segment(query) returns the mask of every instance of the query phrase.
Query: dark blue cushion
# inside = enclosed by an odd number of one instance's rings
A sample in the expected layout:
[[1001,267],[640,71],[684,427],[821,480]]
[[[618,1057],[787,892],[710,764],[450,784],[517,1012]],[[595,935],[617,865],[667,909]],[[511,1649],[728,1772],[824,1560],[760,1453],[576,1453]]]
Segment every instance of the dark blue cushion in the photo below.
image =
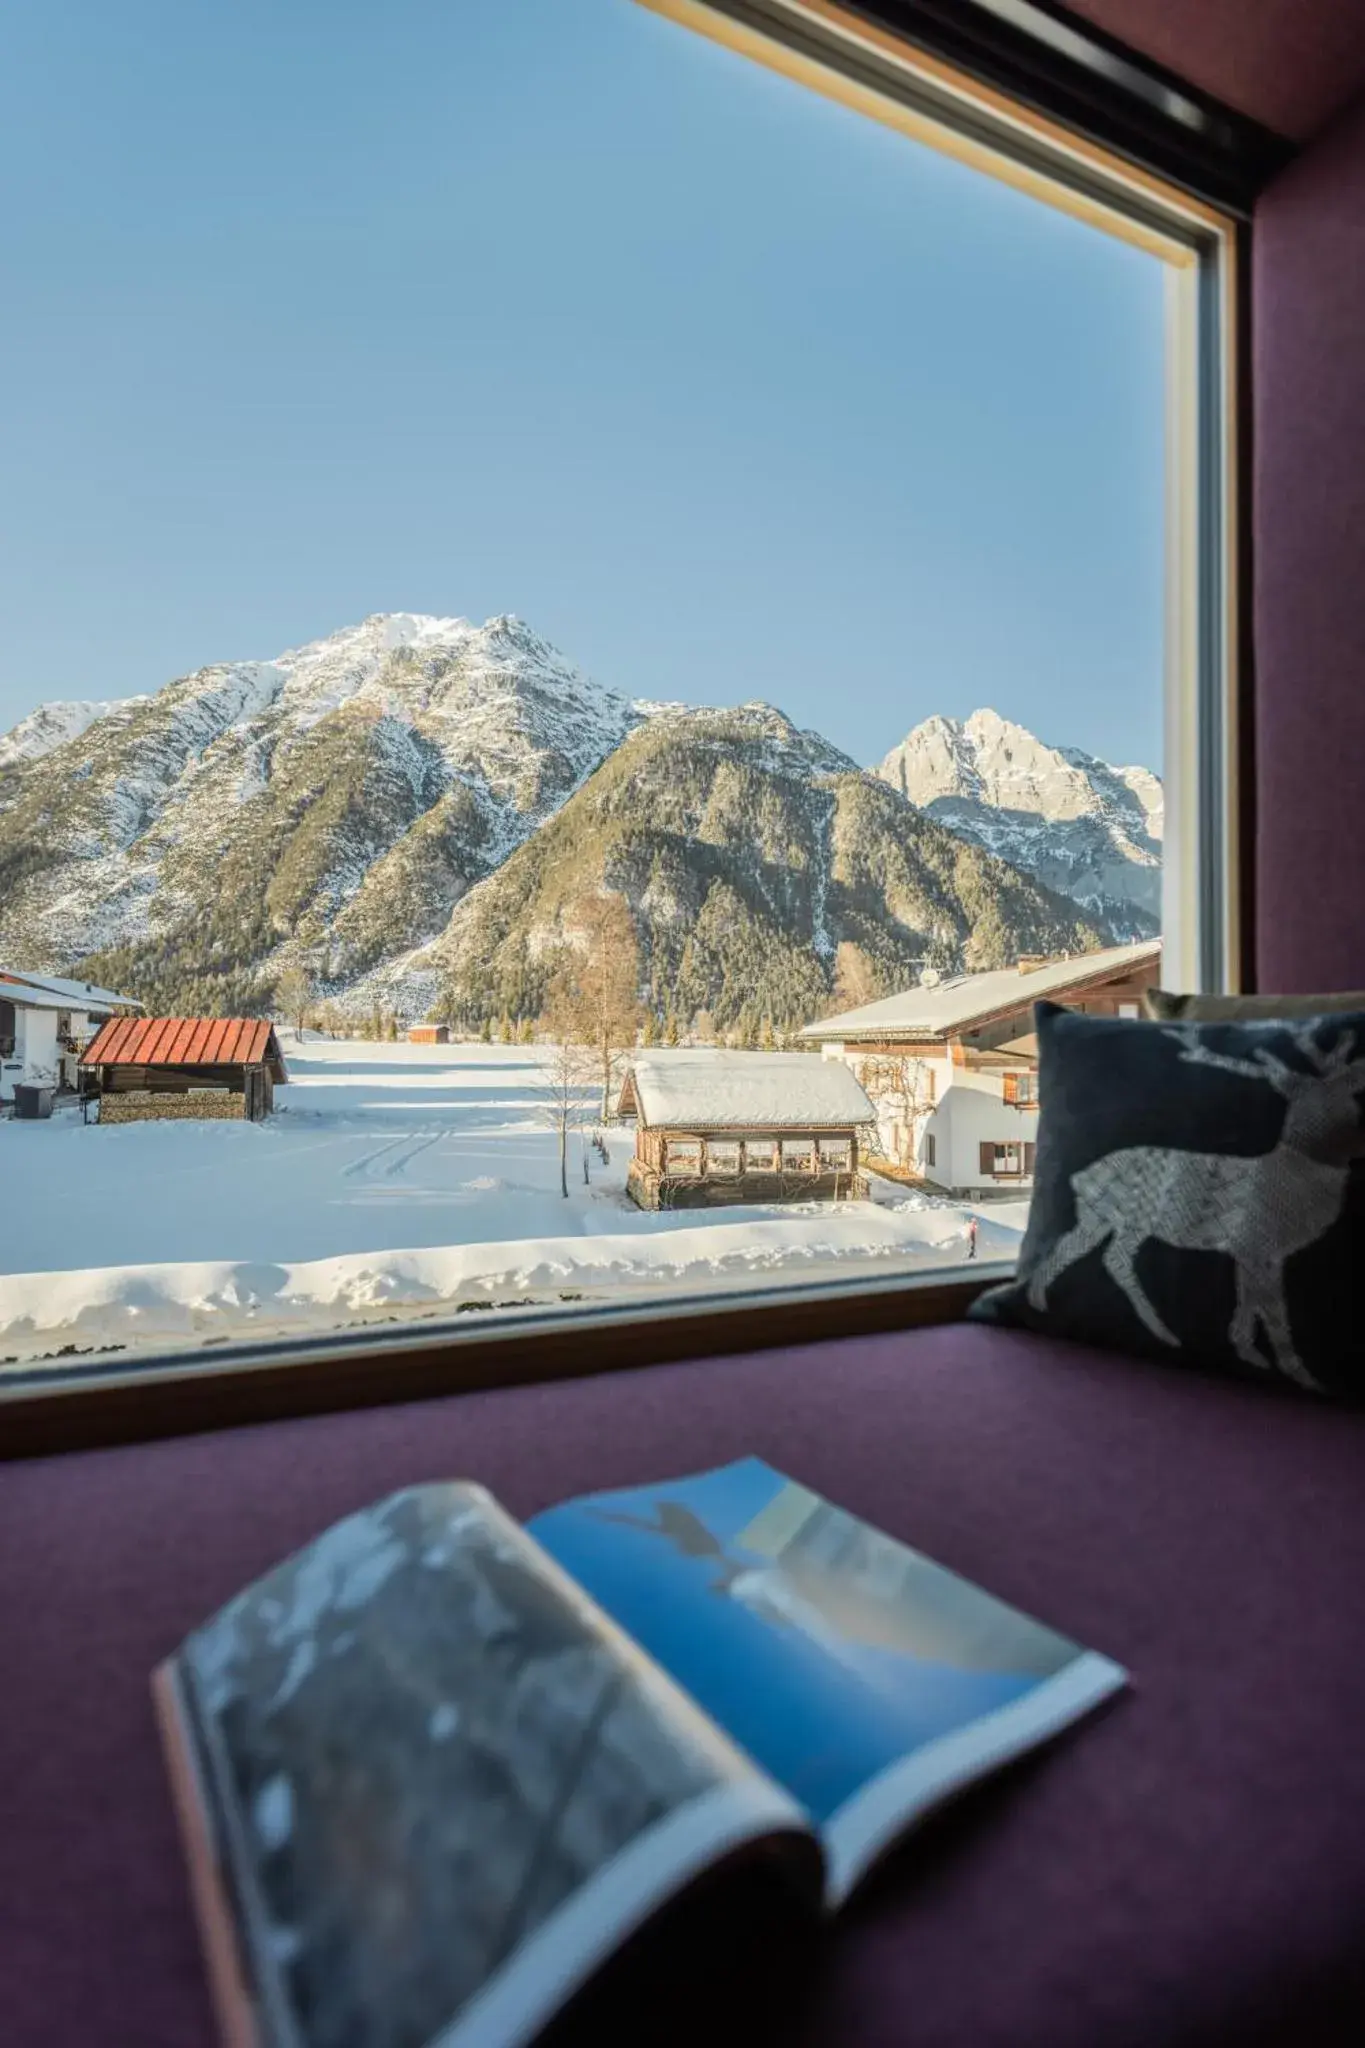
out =
[[1318,1392],[1365,1393],[1365,1179],[1354,1163],[1365,1151],[1365,1012],[1273,1021],[1172,1024],[1099,1018],[1041,1003],[1037,1008],[1041,1109],[1033,1204],[1015,1281],[983,1296],[973,1313],[982,1319],[1198,1364],[1278,1377]]

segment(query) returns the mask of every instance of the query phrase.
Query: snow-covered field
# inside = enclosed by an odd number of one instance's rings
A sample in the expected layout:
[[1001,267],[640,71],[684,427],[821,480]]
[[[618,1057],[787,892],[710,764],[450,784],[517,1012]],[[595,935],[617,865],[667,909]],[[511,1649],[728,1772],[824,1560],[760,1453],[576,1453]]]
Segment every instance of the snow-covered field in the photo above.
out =
[[[207,1122],[84,1127],[69,1107],[48,1123],[0,1123],[0,1180],[8,1190],[0,1239],[0,1361],[113,1345],[139,1348],[330,1329],[403,1314],[443,1315],[466,1303],[551,1303],[708,1281],[796,1276],[868,1260],[935,1267],[964,1258],[970,1210],[876,1181],[872,1201],[642,1214],[624,1194],[633,1132],[607,1130],[608,1165],[572,1132],[569,1199],[560,1196],[557,1135],[549,1121],[542,1055],[533,1047],[296,1041],[283,1033],[291,1084],[277,1092],[277,1116],[262,1125]],[[1023,1205],[980,1210],[979,1257],[1013,1257],[1023,1226]]]

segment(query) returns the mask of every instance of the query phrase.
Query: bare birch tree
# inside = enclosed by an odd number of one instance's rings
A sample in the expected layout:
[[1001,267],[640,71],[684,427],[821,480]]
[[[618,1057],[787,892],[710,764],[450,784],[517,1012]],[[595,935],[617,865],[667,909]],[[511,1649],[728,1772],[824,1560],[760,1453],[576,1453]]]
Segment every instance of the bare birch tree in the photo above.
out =
[[634,1047],[641,1016],[639,950],[632,913],[624,896],[616,892],[584,896],[565,919],[571,945],[552,994],[551,1009],[559,1024],[566,1025],[576,1042],[592,1051],[601,1098],[601,1119],[604,1124],[612,1118],[614,1086],[623,1055]]
[[596,1052],[582,1043],[579,998],[574,962],[566,961],[553,978],[542,1030],[548,1042],[544,1066],[546,1098],[542,1112],[557,1136],[562,1197],[568,1199],[568,1156],[570,1131],[583,1125],[587,1110],[586,1095],[596,1079]]
[[315,993],[313,982],[304,968],[296,963],[287,966],[280,975],[275,985],[275,1002],[281,1014],[293,1020],[296,1038],[301,1040],[309,1009],[314,1001]]

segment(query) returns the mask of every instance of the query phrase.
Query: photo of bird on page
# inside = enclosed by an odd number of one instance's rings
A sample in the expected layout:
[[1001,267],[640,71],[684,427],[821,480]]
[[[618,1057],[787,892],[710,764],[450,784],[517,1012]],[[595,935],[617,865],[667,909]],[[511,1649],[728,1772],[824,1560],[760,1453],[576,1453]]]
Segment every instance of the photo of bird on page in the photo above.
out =
[[533,1520],[528,1531],[811,1815],[837,1851],[840,1825],[857,1808],[860,1851],[866,1848],[867,1803],[874,1785],[886,1791],[900,1817],[964,1778],[961,1763],[1017,1753],[1023,1732],[1036,1741],[1079,1687],[1111,1690],[1123,1680],[1119,1669],[750,1457],[710,1473],[570,1502]]

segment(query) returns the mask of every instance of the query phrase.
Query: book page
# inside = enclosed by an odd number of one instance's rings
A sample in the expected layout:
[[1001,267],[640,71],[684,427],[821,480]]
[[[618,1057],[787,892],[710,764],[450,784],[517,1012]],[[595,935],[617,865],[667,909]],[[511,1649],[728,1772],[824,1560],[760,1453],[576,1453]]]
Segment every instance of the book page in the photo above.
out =
[[[188,1641],[169,1673],[225,1918],[237,1926],[236,1985],[217,1971],[227,2037],[308,2048],[501,2048],[530,2039],[607,1954],[693,1875],[744,1842],[804,1827],[801,1814],[594,1606],[479,1488],[445,1484],[401,1494],[340,1524],[238,1598]],[[221,1966],[224,1928],[215,1926],[208,1941]]]
[[827,1844],[830,1902],[837,1904],[890,1841],[933,1803],[1060,1729],[1125,1681],[1121,1668],[1025,1616],[754,1458],[710,1472],[576,1501],[537,1517],[529,1526],[542,1545],[810,1814]]

